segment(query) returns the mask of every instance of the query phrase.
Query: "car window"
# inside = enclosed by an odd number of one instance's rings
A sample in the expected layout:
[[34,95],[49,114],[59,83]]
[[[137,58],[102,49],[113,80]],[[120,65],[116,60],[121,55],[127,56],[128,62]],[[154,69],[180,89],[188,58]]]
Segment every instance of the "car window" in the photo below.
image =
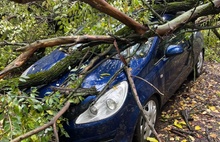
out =
[[152,44],[154,38],[152,37],[153,38],[149,38],[147,42],[141,43],[137,43],[123,51],[122,53],[121,51],[121,55],[123,55],[125,57],[132,57],[141,58],[146,56]]
[[167,36],[165,37],[163,37],[163,38],[160,42],[157,48],[155,61],[156,62],[164,56],[164,52],[166,48],[169,44],[168,40],[169,41],[168,39],[170,38]]
[[156,60],[158,60],[162,58],[163,56],[164,58],[165,53],[165,49],[170,45],[178,45],[182,44],[181,45],[185,43],[186,42],[185,37],[184,31],[180,31],[182,32],[178,32],[171,35],[162,37],[161,41],[160,42],[158,48],[157,46],[156,56]]

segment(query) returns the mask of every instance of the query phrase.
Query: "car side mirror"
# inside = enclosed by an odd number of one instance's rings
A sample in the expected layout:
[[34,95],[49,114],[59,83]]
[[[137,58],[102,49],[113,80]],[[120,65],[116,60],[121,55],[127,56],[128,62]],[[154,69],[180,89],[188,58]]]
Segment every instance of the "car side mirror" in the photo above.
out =
[[171,45],[167,47],[165,51],[165,56],[168,57],[178,55],[184,52],[184,50],[182,46],[178,45]]

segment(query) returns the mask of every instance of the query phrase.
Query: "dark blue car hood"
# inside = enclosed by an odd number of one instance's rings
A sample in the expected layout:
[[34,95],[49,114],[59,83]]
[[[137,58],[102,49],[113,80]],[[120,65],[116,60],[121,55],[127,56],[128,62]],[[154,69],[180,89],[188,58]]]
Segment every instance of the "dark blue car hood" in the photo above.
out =
[[[124,72],[123,71],[123,66],[124,64],[119,60],[121,59],[109,59],[103,63],[90,73],[85,79],[82,85],[83,88],[89,88],[93,86],[95,86],[98,91],[102,90],[102,89],[107,83],[114,75],[114,74],[120,70],[122,70],[122,72],[118,74],[110,86],[111,88],[111,85],[114,85],[124,80],[126,80],[126,76]],[[133,58],[130,63],[130,68],[131,66],[132,71],[131,71],[133,75],[138,74],[139,70],[140,72],[144,66],[146,59],[147,58]]]
[[[123,63],[119,60],[121,59],[109,59],[100,65],[89,74],[86,77],[82,85],[83,88],[89,88],[95,86],[97,90],[101,90],[115,73],[121,69],[122,71]],[[61,51],[57,50],[55,50],[35,63],[26,70],[23,74],[25,75],[32,74],[50,69],[53,65],[61,60],[67,56],[69,56],[67,54]],[[145,63],[146,65],[146,57],[144,58],[133,58],[130,63],[130,66],[132,70],[132,74],[136,74],[140,71],[141,71],[144,66]],[[113,82],[112,85],[126,79],[124,72],[121,72],[116,78]],[[64,80],[62,77],[56,81],[60,82],[55,84],[61,84]]]
[[[82,85],[83,88],[89,88],[95,86],[98,91],[101,91],[103,88],[114,74],[123,67],[123,63],[119,59],[113,58],[114,59],[109,59],[107,60],[96,68],[89,74],[86,77]],[[26,70],[23,75],[33,74],[38,72],[43,71],[50,69],[53,65],[61,60],[67,56],[68,56],[66,53],[57,49],[52,52],[48,55],[39,60]],[[131,74],[133,75],[137,75],[146,65],[149,61],[151,57],[151,54],[154,48],[150,48],[146,56],[142,57],[133,57],[130,62],[129,65],[131,69]],[[49,86],[55,86],[59,85],[63,83],[67,77],[69,73],[66,73],[68,74],[62,76],[58,79],[50,84],[41,88],[40,92],[41,97],[45,92],[51,91]],[[126,76],[124,72],[121,72],[120,74],[116,76],[116,77],[110,86],[120,82],[124,80],[126,80]],[[155,38],[152,44],[153,47],[156,43],[158,38]]]

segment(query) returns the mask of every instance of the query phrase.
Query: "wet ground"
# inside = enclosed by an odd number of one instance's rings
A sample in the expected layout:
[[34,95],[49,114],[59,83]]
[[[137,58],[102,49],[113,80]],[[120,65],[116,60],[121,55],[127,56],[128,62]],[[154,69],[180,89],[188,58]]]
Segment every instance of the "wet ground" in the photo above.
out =
[[171,98],[169,102],[165,105],[163,109],[156,129],[159,135],[164,142],[220,142],[220,63],[215,63],[205,62],[204,67],[203,74],[194,82],[191,80],[185,82],[176,94],[176,95]]

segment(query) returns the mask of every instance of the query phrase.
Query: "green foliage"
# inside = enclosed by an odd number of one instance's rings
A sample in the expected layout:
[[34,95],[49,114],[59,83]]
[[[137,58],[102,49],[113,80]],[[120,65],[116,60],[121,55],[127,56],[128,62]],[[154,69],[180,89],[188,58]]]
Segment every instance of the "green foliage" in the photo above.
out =
[[16,4],[12,2],[10,2],[6,0],[2,0],[1,2],[0,0],[0,41],[1,43],[5,42],[10,43],[0,48],[0,60],[1,60],[0,64],[0,68],[1,70],[8,64],[13,60],[15,59],[18,54],[18,53],[14,52],[14,51],[17,46],[13,46],[12,44],[19,43],[30,43],[43,38],[47,38],[51,32],[51,30],[49,27],[47,17],[49,13],[47,12],[42,11],[42,7],[39,7],[35,5],[26,5]]
[[[103,35],[116,32],[121,23],[111,17],[101,13],[88,5],[79,1],[60,0],[46,0],[42,2],[37,2],[23,5],[14,3],[7,0],[0,0],[0,42],[2,43],[6,41],[11,44],[0,47],[0,71],[15,58],[19,54],[13,51],[18,47],[12,44],[17,43],[31,43],[37,40],[66,35],[81,35],[85,34],[94,35]],[[38,127],[48,122],[60,109],[66,100],[58,91],[45,97],[43,99],[37,98],[37,92],[36,88],[32,88],[31,92],[27,93],[23,92],[17,88],[19,82],[8,82],[8,86],[7,91],[1,92],[0,99],[0,141],[9,141],[14,138]],[[147,23],[150,13],[147,9],[143,10],[145,6],[142,4],[142,0],[132,0],[128,1],[114,0],[108,0],[109,3],[137,21],[141,23]],[[219,62],[220,62],[219,56],[213,56],[214,53],[219,53],[219,49],[214,44],[215,41],[208,39],[215,36],[211,35],[206,38],[207,43],[206,54],[207,59],[211,58]],[[53,131],[51,127],[33,136],[23,141],[51,141],[53,136]],[[78,80],[76,76],[70,76],[71,79],[69,83],[71,88],[77,88],[82,81],[83,80]],[[57,122],[59,129],[63,134],[67,135],[63,128],[62,123],[60,123],[66,119],[62,118]],[[78,103],[84,99],[81,97],[71,98],[71,103]],[[25,81],[25,78],[21,78],[20,81]]]
[[[30,43],[35,41],[41,39],[66,35],[86,34],[95,35],[103,35],[113,33],[118,30],[118,25],[122,24],[115,19],[105,14],[101,13],[87,4],[79,1],[70,2],[69,0],[60,1],[54,0],[46,0],[42,2],[37,2],[23,5],[14,3],[7,0],[2,0],[0,3],[0,42],[6,41],[10,43]],[[110,0],[109,3],[123,12],[140,22],[146,23],[146,19],[148,19],[149,13],[147,10],[139,10],[145,6],[143,6],[141,0],[121,1],[114,1]],[[0,68],[1,69],[13,60],[14,60],[18,53],[12,51],[18,46],[9,45],[5,45],[1,50],[0,59],[1,59]],[[143,12],[140,18],[133,12]]]
[[[17,4],[4,0],[0,2],[1,9],[0,10],[1,15],[0,28],[1,40],[6,40],[12,42],[21,42],[25,41],[28,42],[32,42],[39,39],[40,38],[49,36],[48,35],[48,26],[47,19],[46,15],[41,15],[39,10],[42,8],[38,8],[34,5],[23,5]],[[31,12],[34,10],[36,12]]]
[[[11,86],[11,90],[10,90],[5,94],[0,96],[0,141],[8,141],[16,137],[36,128],[50,121],[53,116],[57,113],[62,106],[63,102],[59,100],[63,100],[65,99],[61,99],[61,95],[57,92],[46,97],[42,99],[35,97],[37,96],[37,92],[36,88],[32,88],[31,92],[28,94],[22,92],[17,88],[15,86]],[[47,141],[52,140],[53,134],[52,126],[39,133],[34,135],[24,141]],[[61,118],[58,122],[58,125],[61,131],[64,132],[63,129],[62,125],[60,125],[61,121],[65,120]]]
[[[214,33],[210,30],[205,30],[207,31],[203,31],[204,37],[205,47],[206,45],[205,50],[205,60],[208,61],[216,62],[220,63],[220,47],[219,49],[220,43],[220,39],[218,39]],[[220,30],[217,31],[220,32]]]
[[[101,34],[102,35],[110,33],[114,33],[117,29],[116,27],[122,23],[119,22],[115,19],[105,14],[101,13],[87,4],[77,1],[70,4],[65,1],[64,2],[57,4],[53,6],[53,10],[57,15],[55,18],[59,27],[59,30],[63,30],[64,34],[70,35],[68,34],[93,34],[97,35]],[[146,10],[140,12],[144,13],[139,17],[135,17],[137,16],[132,12],[136,12],[142,8],[143,8],[142,2],[139,0],[126,1],[122,1],[116,0],[118,1],[109,1],[109,3],[121,11],[125,13],[131,17],[141,22],[145,22],[149,15],[149,12]],[[147,16],[142,16],[145,15]]]

